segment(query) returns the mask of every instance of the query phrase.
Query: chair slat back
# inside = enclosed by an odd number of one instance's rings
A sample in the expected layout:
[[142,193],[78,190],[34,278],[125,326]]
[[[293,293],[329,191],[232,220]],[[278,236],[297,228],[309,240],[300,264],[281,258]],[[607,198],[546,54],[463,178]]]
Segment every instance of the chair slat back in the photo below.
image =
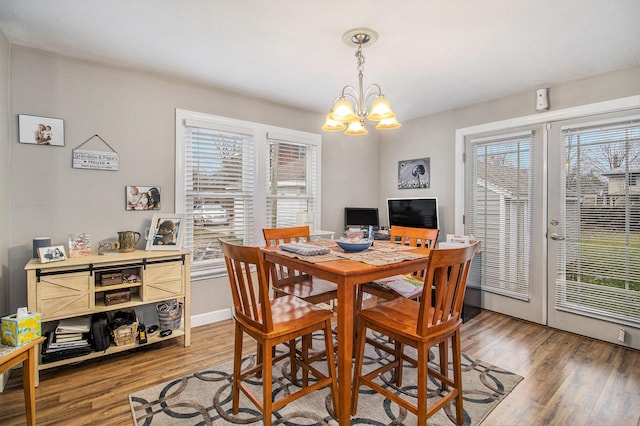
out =
[[[270,332],[273,328],[271,312],[271,306],[269,302],[269,285],[268,276],[265,270],[263,254],[258,247],[245,246],[233,244],[219,239],[226,265],[234,304],[234,313],[237,318],[244,321],[252,326],[265,332]],[[257,282],[253,279],[255,275]]]
[[[420,312],[416,330],[419,335],[424,336],[428,333],[434,333],[436,329],[449,327],[459,323],[468,274],[478,243],[470,246],[452,249],[435,249],[430,252],[428,267],[425,274],[424,286],[425,290],[421,299]],[[432,284],[435,288],[434,292],[427,290],[432,288]]]
[[[392,226],[390,232],[390,241],[395,243],[399,238],[399,244],[414,247],[427,247],[431,249],[435,248],[439,232],[439,229],[422,228],[418,228],[398,226]],[[424,275],[424,270],[414,272],[411,274],[419,279],[422,279]]]
[[282,243],[299,242],[306,242],[310,241],[310,232],[309,227],[305,225],[306,226],[301,226],[281,228],[263,228],[263,233],[267,247],[276,246]]
[[[299,242],[310,242],[310,231],[307,225],[303,226],[280,228],[263,228],[263,234],[267,247],[277,246],[284,243]],[[277,286],[285,283],[294,282],[300,279],[308,279],[307,275],[303,274],[299,271],[285,267],[281,265],[276,265],[271,269],[271,273],[274,285]]]
[[439,232],[438,229],[406,227],[400,226],[392,226],[390,232],[390,241],[395,243],[398,238],[400,240],[400,244],[407,245],[413,247],[422,247],[435,248]]

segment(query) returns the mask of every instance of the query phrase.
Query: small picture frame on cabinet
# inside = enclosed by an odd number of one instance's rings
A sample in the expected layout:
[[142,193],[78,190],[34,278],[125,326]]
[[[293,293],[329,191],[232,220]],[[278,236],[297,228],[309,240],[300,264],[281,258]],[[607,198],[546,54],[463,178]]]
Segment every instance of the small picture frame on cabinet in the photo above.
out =
[[38,248],[38,255],[40,263],[47,263],[57,261],[62,261],[67,259],[64,247],[63,245],[58,246],[42,247]]
[[85,257],[91,255],[90,241],[90,237],[88,233],[75,233],[69,235],[69,258]]
[[150,251],[157,250],[181,250],[184,236],[186,221],[186,214],[154,214],[146,239],[147,239],[146,250]]

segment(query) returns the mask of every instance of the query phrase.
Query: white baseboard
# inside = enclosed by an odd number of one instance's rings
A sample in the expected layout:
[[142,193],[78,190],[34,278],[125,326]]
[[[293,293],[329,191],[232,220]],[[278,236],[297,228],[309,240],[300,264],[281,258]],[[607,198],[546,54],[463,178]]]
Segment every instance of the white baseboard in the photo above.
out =
[[214,323],[232,318],[231,308],[227,308],[221,310],[209,312],[203,314],[193,315],[191,317],[191,327],[196,327]]

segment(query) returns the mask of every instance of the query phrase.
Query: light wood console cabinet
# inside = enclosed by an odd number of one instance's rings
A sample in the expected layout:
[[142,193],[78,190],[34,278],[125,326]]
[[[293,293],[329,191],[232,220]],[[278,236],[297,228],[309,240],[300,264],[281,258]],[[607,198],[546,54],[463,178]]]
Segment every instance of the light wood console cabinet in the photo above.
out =
[[[30,312],[39,312],[42,316],[43,333],[54,328],[59,320],[103,312],[116,311],[146,305],[154,306],[159,302],[171,299],[176,299],[183,303],[183,315],[180,329],[173,330],[171,335],[161,338],[158,332],[148,336],[148,344],[183,336],[185,348],[190,346],[190,251],[146,251],[138,250],[133,252],[108,255],[95,255],[42,264],[36,258],[29,261],[26,266],[28,293],[28,308]],[[113,344],[105,351],[93,352],[87,355],[41,364],[39,355],[37,361],[37,371],[135,348],[141,346],[136,342],[131,344],[119,346]],[[124,289],[130,289],[130,301],[106,306],[104,301],[106,293]],[[102,285],[104,274],[121,273],[125,276],[136,275],[141,279],[137,281],[111,285]]]

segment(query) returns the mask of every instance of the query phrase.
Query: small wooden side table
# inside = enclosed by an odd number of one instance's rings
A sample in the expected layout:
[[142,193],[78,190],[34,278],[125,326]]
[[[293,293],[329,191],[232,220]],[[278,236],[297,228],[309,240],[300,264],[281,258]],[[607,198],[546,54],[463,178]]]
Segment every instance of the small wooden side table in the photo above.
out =
[[16,347],[0,345],[0,375],[19,363],[23,363],[23,383],[27,425],[36,425],[35,406],[35,358],[37,355],[36,348],[45,338],[41,337],[21,346]]

